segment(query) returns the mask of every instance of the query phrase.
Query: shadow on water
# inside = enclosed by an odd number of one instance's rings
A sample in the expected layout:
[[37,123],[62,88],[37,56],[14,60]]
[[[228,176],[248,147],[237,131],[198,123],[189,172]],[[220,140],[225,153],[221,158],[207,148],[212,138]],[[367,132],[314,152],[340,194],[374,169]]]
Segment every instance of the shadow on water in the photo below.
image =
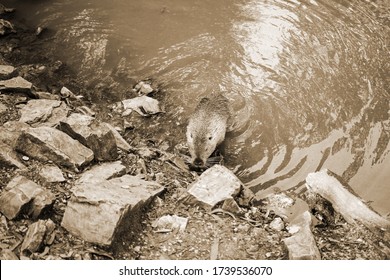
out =
[[[48,27],[50,31],[44,40],[52,47],[47,50],[67,62],[79,73],[81,79],[96,87],[95,102],[111,102],[124,98],[134,79],[155,78],[166,91],[160,98],[166,106],[167,114],[160,120],[165,129],[148,128],[151,135],[158,139],[166,139],[173,146],[184,141],[184,132],[188,115],[198,100],[212,91],[223,91],[231,101],[235,112],[236,130],[227,136],[225,162],[255,192],[275,187],[283,190],[302,187],[307,174],[326,167],[342,176],[365,200],[373,200],[372,206],[382,213],[390,212],[390,171],[389,71],[390,2],[384,1],[339,1],[298,0],[284,1],[224,1],[184,1],[180,0],[126,1],[112,0],[82,1],[68,0],[64,1],[4,1],[6,5],[18,8],[22,17],[31,24]],[[102,85],[110,85],[110,93],[98,92]]]

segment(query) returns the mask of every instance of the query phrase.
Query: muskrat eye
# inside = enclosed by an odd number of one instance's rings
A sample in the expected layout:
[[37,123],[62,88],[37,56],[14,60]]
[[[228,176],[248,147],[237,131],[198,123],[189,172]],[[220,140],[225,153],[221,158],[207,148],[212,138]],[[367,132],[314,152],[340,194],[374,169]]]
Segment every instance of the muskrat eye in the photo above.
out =
[[212,140],[212,136],[209,136],[208,139],[211,140]]

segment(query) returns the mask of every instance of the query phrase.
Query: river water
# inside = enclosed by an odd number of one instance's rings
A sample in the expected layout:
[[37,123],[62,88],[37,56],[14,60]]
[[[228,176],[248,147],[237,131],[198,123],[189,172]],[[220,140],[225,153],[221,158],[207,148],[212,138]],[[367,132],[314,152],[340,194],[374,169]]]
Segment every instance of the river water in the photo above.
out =
[[29,24],[48,27],[46,39],[51,47],[48,51],[66,62],[85,80],[94,83],[109,79],[116,84],[105,100],[116,100],[124,95],[123,89],[129,87],[131,79],[155,79],[165,90],[161,98],[167,112],[160,120],[160,128],[149,132],[157,138],[166,139],[172,146],[185,141],[184,134],[187,118],[198,100],[213,91],[223,91],[231,102],[235,112],[235,130],[227,135],[225,146],[225,164],[235,172],[245,184],[255,191],[276,188],[283,190],[302,186],[308,173],[327,168],[338,174],[381,214],[390,212],[390,97],[390,61],[389,54],[390,32],[390,1],[305,0],[189,0],[156,0],[140,1],[110,0],[78,1],[74,0],[52,1],[23,1],[10,0],[1,2],[18,9],[17,14]]

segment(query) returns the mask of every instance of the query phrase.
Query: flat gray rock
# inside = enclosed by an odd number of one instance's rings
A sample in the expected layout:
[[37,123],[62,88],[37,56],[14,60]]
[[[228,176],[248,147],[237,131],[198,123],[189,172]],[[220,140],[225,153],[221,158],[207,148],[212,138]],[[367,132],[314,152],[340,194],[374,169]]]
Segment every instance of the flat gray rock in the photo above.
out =
[[122,165],[120,161],[115,161],[117,162],[113,162],[101,163],[103,164],[93,166],[90,170],[84,172],[78,180],[77,180],[76,184],[99,182],[103,181],[108,180],[114,177],[118,177],[124,175],[126,172],[126,166]]
[[0,65],[0,80],[3,80],[11,78],[16,73],[16,69],[12,66],[8,65]]
[[69,135],[73,138],[78,140],[84,145],[93,150],[96,159],[100,161],[104,161],[115,160],[118,156],[117,146],[115,136],[107,126],[97,121],[93,117],[77,113],[74,113],[64,120],[60,122],[60,129]]
[[311,223],[311,214],[307,211],[292,221],[291,220],[289,232],[294,234],[290,237],[283,239],[283,241],[287,247],[289,254],[289,260],[320,260],[321,256],[316,244],[315,240],[310,229]]
[[160,113],[162,112],[159,105],[159,101],[145,95],[144,96],[136,97],[131,99],[123,100],[121,104],[122,104],[124,112],[123,111],[122,116],[126,116],[130,115],[132,111],[135,111],[142,116],[148,116]]
[[60,121],[66,119],[69,109],[64,102],[57,100],[41,99],[37,99],[28,101],[27,105],[23,107],[20,111],[21,117],[19,121],[29,124],[33,127],[42,126],[51,126],[53,127],[59,124]]
[[0,196],[0,212],[5,215],[9,219],[14,219],[22,212],[26,213],[34,218],[34,219],[38,217],[43,210],[51,206],[54,202],[55,197],[50,191],[43,188],[38,185],[32,181],[23,176],[17,176],[10,181],[3,191]]
[[28,93],[31,92],[32,87],[32,83],[29,82],[23,78],[19,76],[17,77],[6,80],[0,80],[0,90],[4,91],[5,92],[24,92]]
[[212,208],[218,203],[231,198],[235,196],[240,192],[242,184],[240,180],[236,177],[234,173],[225,167],[221,165],[214,165],[203,173],[195,182],[190,185],[187,191],[188,194],[183,200],[184,203],[192,204],[196,204],[200,203],[206,208]]
[[31,128],[23,132],[18,138],[16,146],[16,150],[33,158],[44,161],[52,161],[58,165],[70,168],[76,171],[81,167],[91,162],[94,157],[93,151],[89,149],[63,132],[50,127],[38,127],[36,128]]
[[44,182],[47,183],[55,183],[62,182],[66,181],[61,170],[58,166],[54,165],[46,165],[42,167],[39,173],[39,174]]
[[98,244],[111,246],[123,234],[129,234],[129,229],[135,230],[140,227],[141,220],[140,219],[145,207],[147,207],[155,196],[165,189],[158,183],[143,180],[135,176],[125,175],[121,177],[99,182],[85,183],[77,185],[73,188],[73,194],[67,205],[61,225],[71,233],[89,242]]

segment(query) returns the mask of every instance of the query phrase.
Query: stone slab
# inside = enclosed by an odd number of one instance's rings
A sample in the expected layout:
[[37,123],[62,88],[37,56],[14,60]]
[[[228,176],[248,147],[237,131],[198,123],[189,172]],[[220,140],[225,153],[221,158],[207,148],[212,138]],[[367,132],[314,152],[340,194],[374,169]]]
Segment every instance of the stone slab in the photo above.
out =
[[242,185],[241,181],[236,177],[234,173],[225,167],[221,165],[214,165],[203,173],[195,182],[190,185],[187,191],[188,195],[183,200],[184,203],[195,204],[201,203],[206,208],[210,208],[214,207],[218,203],[236,196],[240,192]]
[[6,80],[0,80],[0,90],[1,90],[5,92],[17,92],[30,93],[32,88],[32,83],[29,82],[23,78],[19,76]]
[[33,158],[43,161],[52,161],[58,165],[70,168],[76,171],[81,167],[86,165],[92,161],[94,157],[93,151],[86,147],[63,132],[50,127],[39,127],[35,128],[31,128],[25,131],[19,136],[16,146],[16,150]]
[[60,121],[66,119],[69,109],[64,102],[58,100],[42,99],[37,99],[28,101],[27,105],[23,107],[20,111],[21,116],[19,120],[21,122],[27,123],[33,127],[42,126],[51,126],[53,127],[59,124]]
[[71,233],[85,240],[86,241],[102,245],[111,246],[119,236],[118,234],[127,229],[140,227],[141,220],[140,219],[141,213],[145,207],[149,204],[154,197],[165,189],[158,183],[143,180],[135,176],[125,175],[121,177],[103,181],[99,183],[89,183],[76,185],[73,190],[73,194],[67,205],[61,225]]
[[86,184],[95,182],[99,182],[111,179],[114,177],[118,177],[124,175],[126,172],[126,167],[119,161],[115,161],[117,162],[113,162],[101,163],[103,164],[93,166],[90,170],[85,171],[77,181],[76,184],[81,184],[85,183]]

